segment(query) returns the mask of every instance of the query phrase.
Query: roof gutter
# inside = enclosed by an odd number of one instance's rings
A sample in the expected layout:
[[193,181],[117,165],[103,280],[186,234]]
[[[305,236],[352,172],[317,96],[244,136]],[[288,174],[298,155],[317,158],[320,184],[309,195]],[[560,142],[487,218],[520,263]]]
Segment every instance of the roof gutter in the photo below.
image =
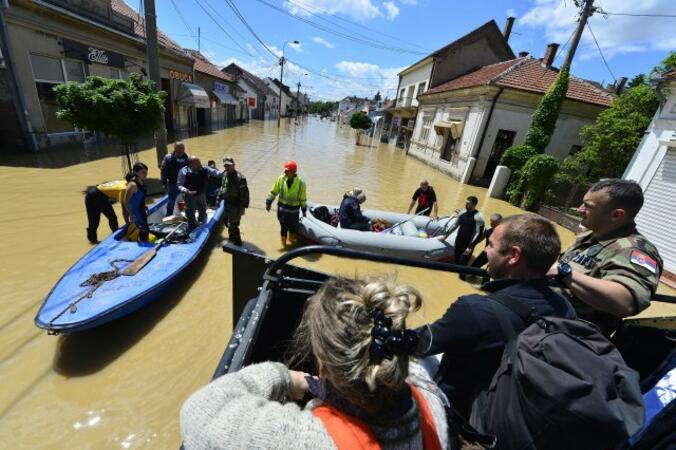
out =
[[[480,152],[484,142],[492,117],[496,103],[498,99],[504,90],[501,86],[493,99],[490,107],[487,119],[482,132],[478,146],[476,148],[476,152],[471,156],[476,156]],[[469,180],[471,180],[473,175],[476,168],[476,163],[470,175]]]

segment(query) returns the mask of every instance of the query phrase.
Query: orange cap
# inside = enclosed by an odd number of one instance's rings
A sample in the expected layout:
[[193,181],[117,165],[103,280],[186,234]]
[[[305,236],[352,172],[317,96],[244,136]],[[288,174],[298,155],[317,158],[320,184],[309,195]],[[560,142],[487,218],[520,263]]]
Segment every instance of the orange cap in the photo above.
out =
[[284,170],[290,170],[297,171],[297,164],[295,161],[291,160],[290,160],[286,162],[285,162],[283,166]]

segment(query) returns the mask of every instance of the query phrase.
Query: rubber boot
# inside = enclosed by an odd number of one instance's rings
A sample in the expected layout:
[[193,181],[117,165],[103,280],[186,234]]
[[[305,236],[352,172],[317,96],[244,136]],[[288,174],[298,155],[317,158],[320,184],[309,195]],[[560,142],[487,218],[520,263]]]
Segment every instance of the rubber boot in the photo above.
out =
[[96,230],[95,230],[88,228],[86,229],[87,233],[87,238],[90,243],[94,244],[98,242]]

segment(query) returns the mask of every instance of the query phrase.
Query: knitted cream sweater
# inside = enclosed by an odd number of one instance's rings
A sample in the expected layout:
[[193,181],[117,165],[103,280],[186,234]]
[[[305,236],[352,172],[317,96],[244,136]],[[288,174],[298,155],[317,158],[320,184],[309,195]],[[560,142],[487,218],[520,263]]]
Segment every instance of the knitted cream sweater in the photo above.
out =
[[[322,422],[313,415],[311,409],[319,403],[312,400],[304,410],[288,398],[288,389],[290,378],[288,369],[280,363],[267,362],[246,367],[238,372],[223,376],[197,391],[186,401],[181,410],[181,435],[186,449],[336,449],[333,441]],[[408,423],[402,423],[405,417],[388,427],[386,423],[373,424],[377,436],[387,436],[388,442],[379,441],[384,449],[422,449],[422,440],[416,408]],[[443,404],[438,389],[420,367],[412,364],[409,382],[420,388],[433,414],[442,449],[449,449],[448,431]],[[412,428],[417,431],[405,438],[395,436]]]

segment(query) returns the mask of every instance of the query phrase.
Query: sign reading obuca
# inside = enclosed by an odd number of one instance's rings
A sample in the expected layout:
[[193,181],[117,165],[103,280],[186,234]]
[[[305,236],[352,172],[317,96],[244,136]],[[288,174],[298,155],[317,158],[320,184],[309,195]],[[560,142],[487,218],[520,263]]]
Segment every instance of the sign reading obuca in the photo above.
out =
[[169,77],[170,79],[174,79],[180,81],[191,83],[193,82],[193,78],[192,74],[181,72],[177,70],[170,70],[169,73]]
[[125,69],[125,63],[124,56],[118,53],[96,47],[65,39],[63,39],[62,42],[65,56],[82,60],[88,64],[93,64],[93,63],[105,65],[122,69]]

